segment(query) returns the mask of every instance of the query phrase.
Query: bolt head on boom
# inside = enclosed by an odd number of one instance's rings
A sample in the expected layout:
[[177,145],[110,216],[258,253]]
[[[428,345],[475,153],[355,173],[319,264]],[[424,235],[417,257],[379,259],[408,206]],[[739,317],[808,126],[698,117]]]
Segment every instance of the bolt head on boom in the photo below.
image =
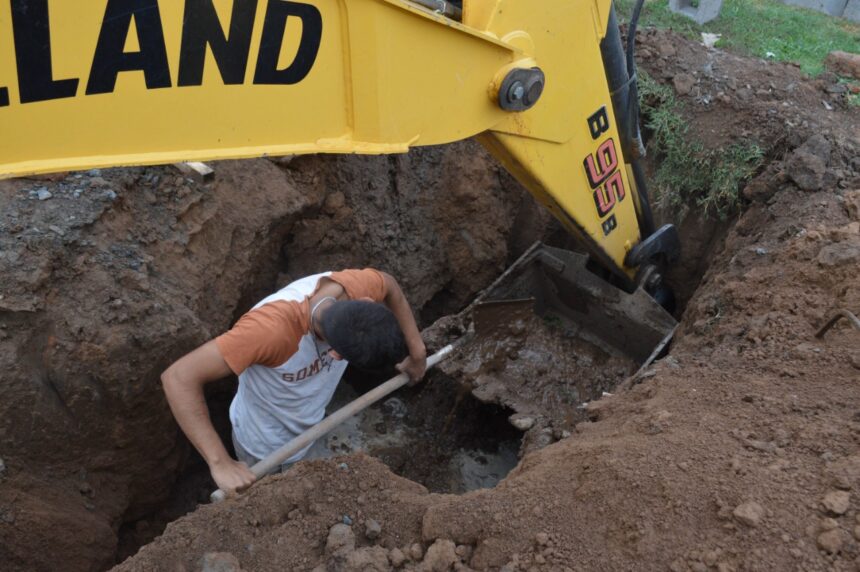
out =
[[498,96],[499,106],[506,111],[526,111],[535,105],[542,94],[545,83],[544,73],[537,67],[525,69],[521,68],[511,70],[505,77],[500,87]]

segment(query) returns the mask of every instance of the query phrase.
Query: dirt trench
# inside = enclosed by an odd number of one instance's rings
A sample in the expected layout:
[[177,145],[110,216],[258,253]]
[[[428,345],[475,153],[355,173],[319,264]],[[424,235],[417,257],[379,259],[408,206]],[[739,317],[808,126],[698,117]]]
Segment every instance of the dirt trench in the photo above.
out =
[[[754,139],[767,149],[768,164],[744,189],[745,211],[726,223],[706,223],[695,217],[679,221],[686,251],[672,278],[686,308],[671,354],[633,377],[625,366],[593,388],[601,399],[546,369],[529,366],[529,353],[565,341],[544,321],[525,326],[528,332],[546,331],[507,356],[505,365],[537,372],[521,387],[505,386],[479,403],[464,396],[462,427],[509,431],[507,417],[526,428],[517,467],[495,486],[454,495],[468,488],[428,469],[451,466],[449,459],[412,463],[408,445],[380,460],[361,454],[301,464],[288,474],[266,479],[241,498],[206,507],[169,524],[163,534],[121,565],[120,570],[194,570],[217,566],[227,570],[601,570],[605,569],[690,570],[853,569],[857,557],[858,427],[860,364],[854,334],[843,325],[818,341],[811,334],[830,312],[841,307],[859,309],[860,149],[857,112],[832,99],[827,78],[811,81],[790,66],[745,59],[705,48],[668,33],[645,31],[642,40],[642,64],[664,83],[683,73],[694,78],[692,91],[680,94],[695,134],[714,147],[738,138]],[[369,181],[358,160],[309,157],[273,168],[278,182],[286,171],[288,195],[304,202],[291,186],[310,192],[310,204],[277,225],[261,265],[247,264],[242,255],[258,243],[241,238],[244,225],[217,217],[203,231],[210,242],[232,228],[228,262],[244,264],[223,278],[230,292],[213,291],[209,280],[145,271],[160,286],[203,293],[183,305],[187,318],[218,332],[270,286],[308,272],[365,259],[400,275],[426,323],[466,304],[479,284],[486,284],[534,237],[507,233],[538,216],[516,187],[486,160],[459,165],[456,152],[374,160]],[[56,472],[20,461],[31,442],[21,445],[0,482],[1,531],[5,561],[21,569],[51,569],[61,553],[73,569],[98,569],[109,562],[120,524],[144,522],[157,504],[129,500],[134,471],[120,472],[118,460],[140,471],[144,457],[109,453],[106,444],[61,456],[42,441],[35,449],[54,454]],[[40,335],[69,327],[46,310],[48,300],[65,304],[72,286],[51,293],[50,284],[66,256],[54,255],[57,262],[35,277],[19,276],[3,342],[36,365],[49,363],[41,347],[25,352]],[[414,394],[410,402],[434,415],[430,425],[413,427],[420,443],[456,405],[464,371],[440,371],[435,388]],[[558,367],[586,370],[608,358],[560,346],[550,353],[574,357]],[[158,474],[172,483],[185,452],[171,427],[173,457],[162,457]],[[127,213],[121,224],[106,226],[102,253],[122,229],[154,233],[170,224],[134,228]],[[177,337],[167,332],[158,346],[162,362],[197,343],[196,338],[168,346]],[[438,222],[433,234],[415,242],[402,238],[428,218]],[[143,410],[165,411],[152,376]],[[476,237],[466,223],[482,212],[494,223]],[[492,449],[494,443],[465,434],[466,440],[447,445]],[[188,269],[188,251],[179,246],[169,263]],[[59,525],[81,532],[48,539],[46,530]],[[511,395],[528,397],[535,410],[518,411]],[[452,208],[434,216],[432,204],[450,195]],[[442,183],[428,199],[421,183],[441,178]],[[347,230],[363,228],[369,235],[357,245]],[[51,374],[45,384],[63,389],[64,376]],[[377,220],[378,208],[395,213],[394,222]],[[245,162],[227,166],[231,177],[241,176]],[[90,463],[82,475],[72,462],[83,457]],[[821,98],[828,98],[832,114],[818,112]],[[163,502],[170,485],[150,489]],[[236,280],[250,268],[258,269],[252,281]],[[16,233],[30,238],[29,219]],[[203,259],[213,269],[231,265]],[[34,191],[32,181],[13,192]],[[154,536],[142,523],[139,537]],[[25,416],[20,427],[35,426]],[[389,403],[389,414],[403,410]]]
[[[672,277],[685,308],[674,346],[656,365],[632,376],[621,371],[600,390],[617,388],[577,410],[582,416],[569,420],[547,407],[526,434],[521,462],[498,485],[457,495],[433,493],[417,483],[397,476],[381,461],[362,454],[300,464],[293,472],[261,481],[250,493],[220,506],[207,506],[169,525],[164,534],[120,566],[118,570],[196,569],[217,563],[231,570],[616,570],[854,570],[860,551],[858,423],[860,367],[856,333],[843,324],[818,340],[813,333],[836,308],[860,308],[860,141],[857,137],[858,112],[833,98],[830,77],[810,81],[791,66],[742,58],[700,46],[666,32],[645,31],[642,40],[643,67],[666,84],[682,73],[693,77],[693,88],[679,94],[694,133],[712,147],[742,138],[756,140],[766,150],[766,164],[744,190],[744,211],[727,222],[705,223],[695,217],[679,222],[686,255]],[[541,398],[541,381],[557,395],[566,388],[540,370],[525,387],[506,387],[513,394]],[[523,349],[546,349],[547,339],[523,346],[505,365],[518,361]],[[529,333],[552,324],[528,324]],[[834,109],[822,114],[822,98]]]
[[[473,142],[394,157],[308,157],[285,161],[229,161],[216,164],[216,177],[211,184],[188,179],[171,167],[98,170],[0,182],[0,363],[2,367],[0,411],[0,561],[5,569],[38,569],[103,570],[161,532],[164,522],[193,507],[205,479],[195,467],[199,462],[176,427],[160,389],[159,374],[171,361],[227,328],[244,310],[280,285],[300,276],[333,268],[375,266],[396,275],[416,310],[431,306],[442,313],[462,304],[497,274],[520,247],[540,237],[542,226],[518,227],[519,217],[546,220],[523,190]],[[209,389],[213,410],[225,412],[231,388],[228,380]],[[164,513],[169,498],[173,508]]]

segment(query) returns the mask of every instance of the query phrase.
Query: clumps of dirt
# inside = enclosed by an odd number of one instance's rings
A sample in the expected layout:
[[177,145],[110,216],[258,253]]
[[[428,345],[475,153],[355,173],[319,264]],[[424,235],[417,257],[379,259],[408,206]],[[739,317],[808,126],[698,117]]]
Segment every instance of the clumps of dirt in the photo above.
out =
[[[450,540],[440,539],[436,541],[425,550],[419,542],[400,548],[396,547],[389,550],[379,546],[368,546],[356,548],[356,538],[352,528],[345,524],[336,524],[330,529],[325,548],[326,562],[315,567],[311,572],[387,572],[391,570],[402,570],[406,572],[432,572],[449,570],[453,568],[463,571],[470,570],[464,563],[468,561],[472,551],[471,547],[463,545],[457,546]],[[372,539],[377,538],[381,527],[376,520],[368,520],[365,524],[365,536]]]
[[[206,552],[230,553],[245,570],[310,570],[330,558],[347,560],[352,552],[360,552],[352,558],[354,563],[380,561],[379,550],[361,551],[365,547],[379,547],[386,558],[393,549],[399,548],[410,561],[421,560],[424,555],[421,533],[421,516],[432,497],[423,486],[391,474],[382,462],[362,454],[328,460],[301,463],[288,473],[268,478],[256,485],[246,494],[221,504],[201,507],[192,515],[168,525],[166,533],[116,569],[120,571],[198,570]],[[398,509],[394,511],[388,509],[391,502],[397,503]],[[222,561],[233,561],[228,557],[218,557]]]
[[482,402],[500,405],[514,412],[510,419],[512,426],[527,433],[520,453],[524,454],[570,435],[576,424],[587,419],[586,405],[610,392],[637,369],[637,365],[627,357],[613,354],[608,347],[601,347],[581,337],[577,330],[561,316],[551,313],[541,316],[530,311],[513,313],[506,322],[499,324],[489,332],[481,335],[441,367],[450,375],[456,376],[466,391]]
[[[362,454],[328,460],[305,462],[283,475],[278,475],[256,485],[246,494],[218,506],[201,507],[194,515],[170,524],[165,535],[142,549],[138,555],[115,568],[119,572],[174,570],[201,570],[205,572],[237,572],[253,570],[305,570],[313,572],[387,572],[393,570],[416,572],[470,571],[484,569],[482,562],[498,558],[488,552],[488,545],[478,546],[469,542],[457,543],[446,537],[430,538],[435,523],[421,520],[429,505],[448,496],[433,495],[413,482],[391,475],[380,461]],[[557,562],[555,554],[559,539],[554,535],[539,532],[514,560],[514,564]],[[206,530],[200,530],[198,522],[207,522]]]

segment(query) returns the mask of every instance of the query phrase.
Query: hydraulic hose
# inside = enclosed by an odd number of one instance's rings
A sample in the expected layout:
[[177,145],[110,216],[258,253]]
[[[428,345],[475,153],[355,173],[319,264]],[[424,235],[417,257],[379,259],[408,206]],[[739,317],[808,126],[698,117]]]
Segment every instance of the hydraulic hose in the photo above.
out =
[[[638,23],[645,0],[637,0],[632,12],[627,32],[626,61],[628,75],[631,79],[628,103],[629,123],[632,129],[636,130],[634,139],[641,143],[640,124],[640,111],[638,91],[638,78],[636,74],[635,55],[635,39]],[[639,196],[640,208],[640,226],[644,238],[652,234],[655,228],[646,179],[639,158],[633,158],[631,165]]]
[[644,4],[644,0],[638,0],[634,6],[634,7],[628,27],[627,46],[627,52],[626,50],[628,75],[633,78],[635,72],[635,63],[634,59],[635,45],[635,34],[642,8]]
[[641,160],[637,159],[632,161],[631,165],[637,190],[639,195],[640,211],[640,228],[643,240],[655,232],[655,227],[652,210],[648,193],[646,178],[641,164]]

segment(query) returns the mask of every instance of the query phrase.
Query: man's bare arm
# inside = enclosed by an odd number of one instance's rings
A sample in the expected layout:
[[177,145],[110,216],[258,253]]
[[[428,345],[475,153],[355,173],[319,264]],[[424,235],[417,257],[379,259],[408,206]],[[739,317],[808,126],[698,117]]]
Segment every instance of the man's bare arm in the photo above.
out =
[[240,489],[249,485],[256,479],[244,463],[239,463],[230,458],[220,438],[213,427],[205,401],[203,390],[205,384],[230,375],[231,371],[213,340],[205,344],[178,360],[165,371],[161,377],[167,399],[175,418],[185,434],[207,463],[217,485],[223,490],[231,490]]
[[386,283],[386,293],[385,303],[395,316],[402,331],[409,351],[409,356],[397,366],[400,371],[408,374],[413,381],[419,381],[423,376],[426,369],[426,348],[416,323],[409,303],[396,280],[387,273],[381,272]]

